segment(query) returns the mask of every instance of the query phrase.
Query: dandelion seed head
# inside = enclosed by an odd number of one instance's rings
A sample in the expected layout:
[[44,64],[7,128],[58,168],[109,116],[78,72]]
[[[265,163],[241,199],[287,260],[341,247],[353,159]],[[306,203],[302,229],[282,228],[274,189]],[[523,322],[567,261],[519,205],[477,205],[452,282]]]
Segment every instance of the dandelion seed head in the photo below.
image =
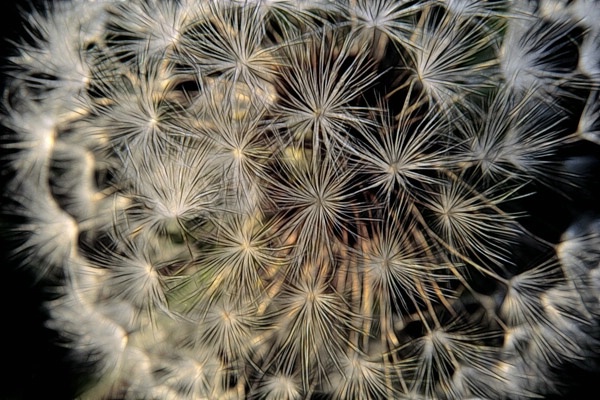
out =
[[563,375],[570,367],[597,369],[600,305],[598,217],[581,218],[580,205],[593,209],[593,179],[598,141],[598,79],[595,12],[592,1],[367,0],[221,0],[202,2],[187,0],[67,0],[23,11],[24,37],[13,42],[0,114],[3,182],[1,222],[13,261],[41,292],[49,328],[86,384],[72,398],[233,399],[394,398],[405,399],[533,399],[561,394]]

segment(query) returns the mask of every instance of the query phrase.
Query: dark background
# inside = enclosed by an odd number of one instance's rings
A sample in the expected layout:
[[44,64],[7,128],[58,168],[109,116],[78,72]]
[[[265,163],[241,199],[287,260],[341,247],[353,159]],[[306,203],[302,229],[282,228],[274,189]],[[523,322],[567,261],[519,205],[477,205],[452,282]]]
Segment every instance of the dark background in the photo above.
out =
[[[66,353],[62,348],[52,345],[60,339],[55,333],[45,328],[46,311],[41,305],[52,297],[49,293],[45,293],[41,287],[32,284],[32,279],[22,270],[15,267],[15,263],[10,259],[9,254],[14,245],[11,233],[5,228],[12,217],[4,208],[10,200],[5,193],[5,183],[10,177],[6,172],[4,157],[6,153],[1,147],[4,140],[0,140],[0,218],[0,266],[2,273],[0,280],[0,325],[2,333],[0,351],[0,361],[3,367],[0,376],[0,400],[26,400],[43,399],[70,400],[74,398],[75,374],[68,367],[66,360]],[[41,1],[31,1],[5,0],[0,3],[0,93],[3,93],[8,63],[8,57],[13,54],[12,45],[7,40],[15,40],[24,33],[19,10],[39,6]],[[0,138],[4,137],[6,130],[0,124]]]

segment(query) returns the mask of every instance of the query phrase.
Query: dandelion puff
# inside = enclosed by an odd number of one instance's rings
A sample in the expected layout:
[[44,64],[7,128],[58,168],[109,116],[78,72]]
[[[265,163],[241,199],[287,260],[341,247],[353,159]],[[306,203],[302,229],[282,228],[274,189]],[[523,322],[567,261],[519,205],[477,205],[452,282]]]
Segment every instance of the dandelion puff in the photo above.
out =
[[[61,333],[62,340],[64,340],[69,351],[69,357],[75,361],[81,375],[89,374],[95,378],[93,386],[79,388],[84,398],[100,398],[108,394],[119,378],[129,340],[127,329],[111,317],[111,313],[115,311],[109,308],[83,302],[75,292],[59,298],[48,305],[52,318],[46,323],[49,328]],[[122,315],[128,314],[128,308],[115,305],[116,311]]]
[[[506,178],[519,179],[521,175],[512,171],[511,164],[506,161],[511,150],[504,142],[504,137],[510,125],[510,109],[504,101],[494,101],[488,111],[472,108],[467,111],[464,120],[469,121],[459,125],[459,130],[465,139],[459,146],[462,153],[463,165],[476,168],[478,173],[483,177],[485,184],[496,183]],[[487,116],[480,120],[470,118],[471,114],[483,114]]]
[[[447,393],[442,393],[443,399],[452,399],[489,400],[501,398],[507,393],[511,393],[512,395],[525,396],[524,390],[507,389],[510,379],[506,377],[503,370],[493,362],[489,362],[488,369],[484,371],[480,369],[471,367],[467,362],[463,364],[454,372],[451,386]],[[498,355],[493,352],[487,356],[493,357]],[[475,348],[472,350],[476,351],[479,349]]]
[[72,256],[76,256],[78,251],[76,246],[80,230],[76,221],[68,214],[59,208],[49,192],[41,191],[39,187],[33,188],[24,183],[20,186],[20,191],[13,199],[17,205],[12,211],[13,215],[24,219],[19,221],[12,231],[15,235],[14,239],[16,243],[11,252],[11,256],[18,257],[18,265],[33,273],[34,280],[38,280],[51,277],[56,273],[60,273],[65,266],[65,262]]
[[359,51],[357,56],[351,56],[351,37],[340,38],[335,32],[324,31],[299,43],[293,43],[283,49],[283,59],[286,66],[281,70],[282,77],[277,88],[280,99],[274,112],[277,116],[276,121],[288,130],[291,142],[309,146],[315,157],[324,149],[334,153],[339,149],[348,148],[348,131],[353,128],[360,132],[372,124],[366,117],[367,108],[352,103],[359,99],[364,90],[373,84],[376,77],[364,52]]
[[281,172],[270,180],[268,194],[279,214],[285,222],[281,234],[287,236],[295,236],[294,253],[299,262],[307,258],[318,259],[323,252],[331,257],[333,253],[332,245],[341,234],[349,230],[362,207],[356,200],[356,194],[358,190],[354,182],[355,172],[351,167],[343,167],[343,157],[339,156],[333,160],[328,158],[304,164],[294,164],[280,161]]
[[511,358],[500,363],[499,367],[505,377],[505,393],[509,393],[515,398],[520,398],[527,399],[544,397],[544,394],[556,393],[555,388],[557,381],[553,379],[548,379],[550,375],[549,371],[536,369],[530,365],[522,358],[515,359]]
[[[165,313],[170,314],[167,297],[169,284],[167,270],[172,264],[156,262],[147,248],[145,241],[120,238],[118,246],[109,247],[89,253],[90,261],[95,267],[107,270],[106,279],[106,296],[112,299],[130,302],[136,309],[139,317],[148,317],[154,325],[157,313]],[[116,243],[118,238],[116,236],[111,242]]]
[[221,190],[222,186],[219,173],[211,163],[210,146],[204,146],[197,149],[193,146],[199,142],[184,139],[171,152],[164,154],[161,158],[145,157],[138,161],[128,162],[121,182],[128,182],[131,187],[123,189],[123,195],[132,199],[131,204],[126,209],[126,214],[135,229],[147,229],[163,237],[171,237],[176,240],[184,240],[218,210],[223,201]]
[[265,194],[262,183],[275,145],[271,136],[271,129],[267,112],[268,104],[263,104],[264,99],[259,99],[254,92],[247,97],[238,85],[231,85],[224,83],[209,88],[210,92],[206,97],[207,104],[202,109],[202,113],[199,117],[206,121],[193,132],[198,135],[207,139],[207,143],[212,147],[211,163],[222,176],[224,196],[230,208],[235,211],[252,213],[256,207],[264,201]]
[[500,66],[507,85],[514,90],[515,94],[526,93],[534,89],[538,94],[537,98],[543,101],[554,102],[557,96],[566,93],[563,83],[573,85],[581,82],[574,75],[574,71],[577,65],[570,65],[571,60],[578,60],[576,46],[578,35],[576,26],[570,21],[566,20],[546,21],[532,15],[518,14],[508,20],[508,28],[499,52]]
[[241,82],[253,88],[262,88],[266,83],[271,81],[273,75],[280,63],[275,53],[276,48],[273,44],[269,44],[266,37],[264,17],[259,8],[251,4],[240,6],[211,2],[204,17],[188,27],[184,33],[179,51],[179,55],[184,63],[200,67],[200,73],[206,76],[217,76],[222,79],[234,82]]
[[[552,344],[551,348],[561,355],[563,360],[576,362],[580,367],[587,368],[593,367],[593,362],[588,362],[588,354],[597,354],[597,349],[600,341],[593,336],[598,324],[595,318],[600,310],[597,302],[596,307],[587,307],[583,304],[579,293],[568,285],[563,284],[548,290],[541,297],[541,303],[544,308],[549,324],[549,337],[558,339]],[[552,329],[555,329],[570,340],[566,341],[559,335],[553,334]]]
[[[280,249],[276,247],[272,236],[275,221],[265,222],[258,218],[234,214],[220,221],[214,221],[216,227],[214,237],[206,239],[203,251],[196,262],[199,268],[198,281],[207,280],[206,289],[199,295],[208,302],[212,302],[216,298],[223,296],[232,297],[230,301],[237,305],[256,303],[266,286],[266,277],[270,276],[286,265],[285,260],[277,253]],[[211,278],[203,278],[206,274]]]
[[577,135],[589,141],[600,144],[600,90],[595,90],[590,93],[582,113],[577,130]]
[[[533,268],[512,277],[508,282],[508,288],[499,310],[499,315],[507,325],[507,336],[505,340],[505,350],[507,354],[523,361],[526,365],[547,375],[549,370],[568,360],[576,360],[581,357],[582,347],[587,341],[578,342],[582,338],[575,325],[578,313],[571,315],[574,320],[568,322],[560,319],[565,317],[557,306],[562,308],[567,304],[557,305],[565,299],[561,294],[556,299],[556,303],[547,297],[551,293],[559,293],[561,289],[565,287],[565,279],[555,259],[551,259]],[[571,300],[579,295],[569,286]]]
[[[156,384],[162,386],[170,388],[178,397],[183,399],[206,398],[218,398],[220,394],[221,382],[223,378],[223,367],[219,359],[211,352],[205,349],[196,348],[192,351],[180,350],[173,354],[173,349],[166,349],[161,352],[171,351],[153,363],[153,373]],[[146,390],[139,390],[139,396],[149,392]]]
[[336,292],[322,276],[304,276],[296,283],[287,283],[277,297],[277,301],[267,315],[278,329],[273,332],[274,346],[266,358],[266,365],[275,365],[287,371],[298,370],[301,379],[303,392],[306,393],[317,386],[325,378],[332,367],[341,370],[338,358],[348,344],[348,332],[357,329],[352,326],[353,317],[341,294]]
[[300,385],[299,379],[296,377],[287,375],[283,373],[269,375],[262,377],[260,386],[256,389],[256,396],[251,397],[252,399],[269,400],[299,400],[304,398]]
[[262,318],[258,315],[256,306],[250,303],[242,304],[231,297],[222,296],[219,300],[200,305],[193,313],[199,316],[197,330],[195,334],[195,346],[210,349],[221,359],[227,371],[227,375],[238,376],[245,373],[243,369],[250,357],[264,326]]
[[169,122],[176,113],[178,106],[174,99],[168,97],[175,82],[169,68],[159,66],[155,59],[145,64],[140,64],[129,70],[120,70],[108,72],[100,71],[94,76],[95,94],[90,100],[94,121],[99,134],[103,133],[107,138],[114,149],[118,149],[125,153],[129,150],[155,152],[159,155],[166,151],[177,132],[171,128]]
[[193,10],[187,2],[150,0],[146,1],[116,2],[109,7],[110,19],[107,25],[106,44],[110,53],[114,55],[125,64],[138,64],[145,61],[141,57],[168,59],[178,47],[181,40],[182,31],[197,15],[201,15],[199,10]]
[[562,278],[556,260],[550,260],[535,267],[524,271],[514,276],[508,280],[505,296],[500,309],[500,315],[510,328],[521,324],[534,325],[540,321],[545,319],[541,303],[541,295],[548,289],[561,282]]
[[560,172],[555,159],[560,149],[568,142],[569,138],[565,133],[561,125],[565,118],[564,114],[555,110],[548,109],[544,103],[534,103],[532,98],[524,103],[519,104],[514,115],[511,119],[512,125],[504,139],[506,150],[503,154],[503,161],[511,165],[522,176],[547,184],[559,178],[561,182],[568,183],[569,177]]
[[154,363],[147,351],[138,347],[134,344],[135,340],[129,341],[122,358],[122,363],[118,371],[115,371],[115,379],[108,392],[103,396],[110,398],[128,398],[132,396],[142,396],[151,393],[155,390],[156,384],[152,371],[154,367]]
[[[2,118],[2,125],[10,130],[5,139],[8,143],[3,143],[3,148],[7,149],[5,155],[3,155],[11,168],[16,174],[14,182],[23,182],[27,180],[36,184],[47,186],[49,163],[57,141],[58,129],[61,119],[53,108],[47,109],[32,102],[26,102],[23,110],[7,109],[7,115]],[[14,130],[14,134],[9,133]]]
[[[532,382],[532,390],[542,393],[549,392],[558,391],[560,383],[555,380],[555,376],[552,371],[560,367],[574,362],[578,364],[586,357],[580,344],[575,341],[582,337],[574,337],[567,335],[572,332],[562,331],[555,327],[547,325],[547,320],[544,323],[539,325],[529,326],[530,333],[530,337],[526,347],[519,353],[519,360],[525,363],[529,368],[542,376],[542,378]],[[546,385],[551,389],[545,388]]]
[[340,376],[334,375],[332,380],[333,394],[333,398],[338,399],[379,399],[390,398],[390,395],[397,399],[397,390],[389,385],[387,381],[386,370],[382,362],[371,360],[367,357],[354,351],[350,351],[349,354],[340,355],[340,362],[342,369]]
[[[439,394],[450,393],[454,390],[452,383],[454,374],[460,373],[463,366],[470,367],[480,373],[488,374],[493,371],[497,349],[486,344],[494,336],[473,325],[458,318],[442,325],[437,324],[433,328],[426,327],[425,335],[421,337],[408,342],[409,349],[401,348],[397,350],[409,350],[414,369],[410,376],[410,392],[422,393],[427,398],[437,398]],[[494,380],[501,378],[494,376]]]
[[416,116],[407,109],[409,105],[405,104],[403,111],[399,113],[398,121],[392,121],[389,112],[383,109],[380,113],[381,123],[377,129],[377,135],[365,130],[361,139],[361,146],[356,146],[357,162],[360,166],[360,173],[368,177],[368,187],[376,188],[382,199],[388,202],[398,193],[402,193],[409,197],[413,194],[416,185],[425,182],[431,183],[435,181],[428,172],[441,168],[447,161],[445,155],[435,148],[435,144],[445,140],[442,134],[443,125],[442,120],[432,114],[428,114],[415,123]]
[[463,0],[350,1],[308,0],[148,0],[69,0],[34,13],[30,37],[17,46],[12,77],[4,97],[8,180],[2,224],[9,224],[15,260],[45,287],[60,288],[61,299],[43,304],[51,319],[48,326],[67,340],[67,348],[93,388],[81,397],[171,399],[200,398],[385,398],[457,400],[480,398],[532,399],[558,390],[559,372],[597,353],[600,276],[597,223],[577,222],[555,247],[557,256],[531,267],[518,262],[546,250],[518,222],[521,193],[577,175],[555,173],[588,158],[569,155],[596,140],[595,13],[578,23],[574,8],[591,2],[554,0],[520,2]]
[[[427,224],[445,244],[459,253],[473,258],[474,261],[483,261],[485,265],[491,262],[499,266],[505,263],[511,263],[507,244],[515,241],[523,231],[515,220],[516,216],[502,211],[500,207],[506,201],[510,200],[513,191],[501,191],[498,195],[493,187],[480,193],[457,177],[451,180],[434,185],[427,191],[427,197],[422,198],[423,204],[433,217]],[[482,267],[487,271],[491,266]]]
[[460,124],[465,141],[457,147],[466,150],[466,154],[461,157],[465,165],[476,167],[488,182],[494,184],[504,180],[525,183],[532,181],[549,184],[560,176],[566,183],[569,179],[562,173],[555,159],[558,152],[570,140],[560,125],[567,119],[563,110],[555,110],[536,100],[535,93],[524,94],[521,98],[516,98],[510,90],[502,90],[489,98],[483,110],[473,109],[467,111],[466,120],[480,122]]
[[430,301],[435,301],[437,294],[432,285],[434,281],[438,284],[453,279],[443,272],[445,268],[423,250],[412,235],[418,227],[415,221],[403,221],[402,230],[393,222],[386,220],[377,225],[372,239],[366,242],[365,249],[358,253],[363,263],[364,274],[368,274],[378,305],[379,312],[391,320],[391,316],[395,314],[401,315],[406,314],[416,306],[425,301],[424,297],[428,297]]
[[222,398],[223,386],[223,377],[226,372],[222,362],[212,349],[204,348],[197,343],[194,335],[198,323],[181,319],[176,320],[162,317],[157,320],[161,331],[151,331],[138,327],[130,331],[128,344],[120,373],[121,378],[111,394],[113,398],[154,398],[159,399]]
[[29,98],[49,99],[51,95],[52,101],[66,104],[85,89],[91,77],[91,70],[86,58],[86,47],[102,40],[102,29],[107,18],[106,8],[108,1],[104,0],[91,3],[80,1],[45,3],[45,10],[28,10],[26,28],[29,41],[18,44],[19,54],[9,58],[13,66],[10,73],[24,86]]
[[435,8],[428,8],[415,32],[412,47],[408,49],[409,63],[406,67],[410,74],[407,84],[421,91],[429,105],[449,116],[456,103],[469,108],[469,97],[479,96],[492,87],[491,79],[494,75],[495,60],[491,56],[490,51],[495,39],[490,38],[488,30],[483,28],[485,23],[474,18],[465,20],[448,14],[441,15]]
[[386,0],[358,0],[344,2],[340,5],[341,11],[348,14],[347,18],[350,22],[352,30],[356,32],[356,43],[370,42],[372,57],[376,60],[381,61],[385,55],[387,45],[390,41],[397,47],[412,47],[410,37],[415,28],[414,21],[417,14],[427,7],[428,1],[420,2],[402,2]]

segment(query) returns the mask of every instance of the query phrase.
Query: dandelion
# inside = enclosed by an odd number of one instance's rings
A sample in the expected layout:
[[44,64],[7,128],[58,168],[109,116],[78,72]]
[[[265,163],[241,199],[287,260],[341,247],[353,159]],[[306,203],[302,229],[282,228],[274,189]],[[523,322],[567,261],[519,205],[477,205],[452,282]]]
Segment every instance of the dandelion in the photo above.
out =
[[540,296],[550,287],[561,281],[557,275],[556,266],[553,262],[526,271],[512,277],[509,283],[505,297],[500,311],[501,315],[509,326],[519,325],[524,323],[529,324],[536,324],[543,318],[543,314]]
[[[113,72],[95,77],[94,82],[97,86],[95,90],[99,98],[91,106],[93,112],[99,114],[99,119],[94,115],[95,122],[101,130],[98,134],[106,135],[113,145],[126,147],[130,149],[163,152],[167,146],[173,134],[167,126],[167,121],[175,106],[167,99],[168,87],[168,82],[161,67],[154,62],[137,66],[141,69],[134,75],[123,75],[117,72]],[[118,97],[112,96],[115,91],[120,92],[122,96]]]
[[469,104],[467,98],[474,94],[479,96],[490,86],[489,79],[493,79],[495,74],[492,68],[497,61],[487,55],[489,49],[494,43],[494,37],[489,34],[475,18],[463,20],[444,13],[438,13],[434,8],[428,8],[423,14],[417,26],[417,30],[408,52],[410,59],[408,69],[410,76],[406,82],[422,92],[424,97],[431,106],[439,108],[443,113],[448,113],[454,104]]
[[[452,376],[461,372],[461,364],[466,365],[483,373],[489,373],[490,369],[488,362],[495,349],[477,343],[485,340],[485,335],[478,334],[473,328],[466,326],[460,327],[459,321],[453,321],[445,327],[427,328],[424,336],[410,343],[411,349],[414,353],[413,357],[414,371],[413,387],[410,391],[423,392],[426,398],[437,396],[437,393],[452,393]],[[438,387],[432,382],[437,382]]]
[[192,22],[195,15],[200,15],[200,6],[193,6],[187,2],[172,2],[151,1],[131,3],[121,2],[113,4],[109,10],[111,17],[110,22],[107,26],[107,39],[106,44],[110,49],[110,53],[127,63],[142,64],[152,59],[169,58],[179,46],[183,30]]
[[302,145],[309,145],[315,155],[324,148],[330,150],[338,146],[345,146],[349,129],[363,130],[371,123],[362,115],[367,111],[363,107],[352,105],[352,101],[358,99],[362,92],[374,82],[375,74],[371,71],[366,58],[361,52],[356,58],[350,52],[351,42],[349,38],[340,39],[335,32],[326,32],[297,45],[293,43],[286,49],[289,67],[284,69],[278,90],[282,95],[282,100],[276,110],[279,122],[283,124],[291,135],[290,139]]
[[126,300],[151,319],[155,318],[154,314],[157,310],[168,312],[167,295],[167,278],[162,270],[166,266],[152,259],[147,249],[143,248],[145,242],[125,241],[120,243],[120,249],[104,249],[93,261],[94,267],[108,270],[106,280],[111,289],[111,295],[118,299]]
[[542,19],[532,19],[527,14],[515,16],[509,23],[507,35],[504,39],[499,56],[501,61],[501,69],[508,86],[518,93],[522,93],[535,88],[547,94],[538,99],[552,99],[559,95],[564,95],[567,90],[564,85],[577,84],[577,78],[573,75],[577,58],[572,56],[577,51],[574,47],[578,36],[576,26],[567,20],[561,19],[553,21],[546,21]]
[[353,223],[360,208],[355,196],[356,190],[351,184],[354,177],[354,170],[350,167],[340,169],[343,159],[340,154],[337,162],[326,159],[314,163],[310,161],[303,165],[297,165],[281,162],[283,176],[273,182],[270,192],[270,196],[283,218],[289,212],[285,229],[282,233],[288,235],[297,235],[295,250],[295,255],[301,259],[318,259],[324,248],[327,255],[333,256],[332,247],[337,238],[349,230],[348,226]]
[[[476,167],[481,174],[493,184],[505,179],[517,183],[535,180],[540,183],[547,184],[552,180],[569,181],[556,158],[557,153],[570,142],[570,137],[565,130],[563,124],[566,119],[566,111],[551,108],[537,101],[535,93],[524,94],[524,98],[516,99],[511,91],[499,92],[489,100],[490,104],[487,109],[487,114],[479,120],[482,125],[466,124],[465,141],[457,146],[460,150],[465,149],[467,153],[464,163],[469,167]],[[466,115],[481,114],[482,110],[474,109]]]
[[377,61],[381,61],[385,55],[387,45],[390,41],[396,46],[411,46],[410,36],[413,28],[413,20],[418,13],[423,9],[424,5],[417,2],[400,2],[385,0],[368,1],[366,0],[360,0],[356,1],[348,1],[347,8],[342,6],[342,11],[350,13],[349,19],[352,21],[352,30],[357,32],[358,37],[357,42],[364,40],[368,40],[370,42],[373,59]]
[[598,104],[599,91],[596,90],[590,94],[587,101],[580,120],[577,132],[580,135],[591,142],[598,143],[599,140],[600,124]]
[[274,45],[268,43],[262,20],[263,16],[259,7],[248,5],[241,7],[234,7],[222,4],[210,3],[208,12],[204,14],[202,23],[197,21],[185,33],[180,51],[183,62],[199,69],[199,73],[206,76],[217,76],[231,82],[241,82],[252,88],[262,88],[266,83],[270,82],[280,62],[276,58]]
[[[507,242],[514,240],[518,236],[520,228],[514,221],[514,217],[501,211],[500,205],[504,198],[493,195],[493,188],[474,196],[469,186],[459,179],[434,185],[431,189],[430,196],[424,200],[427,208],[432,212],[432,218],[430,224],[432,230],[443,242],[460,253],[467,253],[475,260],[484,260],[488,262],[496,260],[508,262],[506,246]],[[486,235],[482,233],[494,231],[494,235]]]
[[53,99],[52,102],[60,102],[68,108],[77,95],[84,91],[94,71],[90,68],[82,49],[98,41],[103,32],[106,21],[104,10],[108,2],[100,1],[85,5],[82,1],[45,4],[43,10],[31,10],[27,16],[27,20],[29,36],[27,40],[18,45],[23,51],[9,58],[11,62],[10,75],[27,87],[24,94],[24,99]]
[[406,226],[404,230],[398,229],[396,225],[390,222],[383,222],[381,227],[376,227],[377,236],[369,243],[365,244],[366,250],[360,255],[364,263],[364,273],[370,277],[370,284],[376,297],[382,316],[391,319],[393,314],[406,312],[425,300],[435,301],[436,296],[433,282],[439,284],[452,279],[451,275],[444,271],[444,265],[420,248],[416,239],[411,237],[412,232],[418,229],[415,223]]
[[315,277],[307,276],[299,282],[293,285],[289,285],[283,290],[277,303],[280,309],[273,311],[272,317],[278,316],[276,325],[281,325],[282,330],[275,333],[276,340],[274,350],[267,359],[269,364],[275,362],[286,370],[292,369],[294,365],[298,365],[303,392],[308,394],[323,380],[327,378],[327,371],[330,365],[339,368],[338,354],[342,352],[347,341],[348,331],[353,329],[350,323],[350,312],[345,305],[344,299],[320,276]]
[[264,379],[264,384],[259,389],[256,398],[267,400],[274,400],[278,399],[287,400],[298,400],[302,398],[301,391],[297,379],[282,374],[269,376]]
[[339,399],[362,398],[385,398],[394,394],[393,388],[388,387],[386,381],[386,373],[381,363],[370,361],[360,354],[352,353],[343,359],[343,368],[340,379],[342,381],[331,386],[336,388],[335,398]]
[[[76,245],[79,232],[78,226],[72,217],[55,204],[49,194],[45,196],[35,195],[35,188],[22,187],[22,195],[15,199],[21,207],[18,214],[25,222],[20,223],[13,233],[18,237],[14,250],[15,254],[19,254],[19,265],[28,268],[36,280],[47,278],[61,274],[65,261],[78,253]],[[33,214],[33,210],[42,212]],[[35,266],[33,269],[28,266]]]
[[444,155],[435,149],[434,143],[446,140],[443,134],[443,125],[440,119],[432,115],[427,115],[423,120],[415,121],[416,116],[409,110],[404,109],[400,112],[398,121],[392,121],[387,110],[381,110],[381,123],[376,135],[366,130],[362,146],[357,147],[359,165],[363,174],[370,179],[369,183],[372,188],[376,188],[383,201],[390,201],[398,191],[406,196],[414,196],[416,183],[431,182],[436,181],[430,175],[431,171],[441,168],[447,161]]
[[[68,0],[23,11],[24,38],[12,41],[0,111],[3,189],[0,223],[11,263],[41,294],[46,327],[78,384],[67,397],[79,399],[313,399],[526,400],[570,394],[568,371],[598,371],[600,324],[600,240],[592,168],[598,161],[598,29],[594,24],[597,6],[591,0],[522,2],[465,0],[128,0]],[[54,395],[49,378],[41,387],[48,398]],[[38,370],[23,377],[45,376]]]
[[246,90],[247,86],[232,86],[228,84],[220,85],[216,84],[215,91],[209,94],[204,105],[204,99],[200,99],[199,115],[193,118],[203,121],[190,129],[192,133],[207,141],[206,145],[210,148],[210,162],[225,183],[223,190],[227,194],[221,197],[235,209],[246,209],[248,213],[254,213],[257,204],[264,200],[266,193],[259,180],[267,171],[273,140],[270,135],[272,128],[265,108],[269,107],[268,100]]
[[220,186],[217,182],[221,175],[210,164],[210,157],[207,152],[190,152],[186,150],[193,142],[186,140],[174,150],[163,155],[159,162],[151,157],[138,160],[133,156],[133,161],[127,161],[128,167],[120,180],[124,182],[130,182],[131,192],[124,194],[131,198],[131,204],[125,213],[134,230],[152,231],[159,235],[185,238],[198,225],[202,225],[223,201]]
[[203,295],[214,297],[226,296],[231,297],[230,301],[240,306],[246,303],[250,304],[255,302],[266,288],[267,278],[285,266],[286,261],[279,253],[270,236],[273,225],[261,225],[259,220],[251,217],[233,216],[229,220],[218,222],[218,230],[215,238],[208,238],[207,243],[207,249],[201,257],[201,269],[197,274],[210,274],[211,278],[207,290]]

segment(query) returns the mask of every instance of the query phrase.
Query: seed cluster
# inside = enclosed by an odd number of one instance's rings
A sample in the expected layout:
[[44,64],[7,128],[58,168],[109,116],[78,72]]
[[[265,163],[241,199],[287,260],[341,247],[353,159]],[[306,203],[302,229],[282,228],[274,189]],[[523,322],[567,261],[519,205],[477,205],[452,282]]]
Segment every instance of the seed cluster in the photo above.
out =
[[48,326],[66,338],[73,362],[90,378],[78,394],[84,399],[379,399],[502,400],[542,398],[563,391],[560,372],[574,366],[595,370],[600,332],[600,219],[573,215],[571,226],[550,222],[540,209],[570,207],[590,190],[591,159],[577,152],[600,144],[600,4],[595,1],[363,0],[90,0],[66,0],[27,12],[28,36],[18,42],[2,104],[3,147],[10,176],[5,214],[10,214],[13,255],[35,280],[60,292],[50,303]]

